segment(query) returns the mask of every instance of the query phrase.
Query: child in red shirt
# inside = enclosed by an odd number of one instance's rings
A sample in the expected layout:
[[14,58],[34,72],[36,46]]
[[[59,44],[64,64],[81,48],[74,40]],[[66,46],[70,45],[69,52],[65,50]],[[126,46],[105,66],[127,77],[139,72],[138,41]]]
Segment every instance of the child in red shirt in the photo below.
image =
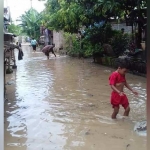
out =
[[116,117],[119,111],[119,107],[121,104],[124,108],[125,109],[124,116],[128,116],[130,111],[130,109],[128,99],[123,90],[124,88],[124,86],[128,88],[130,90],[136,95],[138,95],[138,93],[132,89],[129,85],[126,80],[125,75],[127,71],[127,66],[123,63],[121,64],[120,64],[117,70],[110,75],[109,79],[109,83],[113,91],[112,90],[111,97],[111,103],[114,109],[114,111],[111,117],[113,118],[111,119],[116,119]]

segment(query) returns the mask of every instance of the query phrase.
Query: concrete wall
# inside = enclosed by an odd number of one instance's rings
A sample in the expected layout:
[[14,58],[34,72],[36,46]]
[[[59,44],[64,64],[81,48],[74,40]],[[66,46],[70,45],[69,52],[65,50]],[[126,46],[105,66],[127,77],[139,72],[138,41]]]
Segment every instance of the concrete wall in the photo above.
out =
[[[53,32],[53,42],[55,45],[55,51],[59,52],[59,48],[65,47],[64,46],[64,44],[63,31],[58,32],[54,31]],[[132,33],[132,27],[130,26],[126,26],[126,23],[118,24],[113,23],[112,26],[113,29],[118,30],[122,30],[120,29],[124,28],[126,33]]]
[[126,26],[126,23],[118,24],[114,24],[116,23],[112,24],[112,28],[116,30],[122,30],[120,29],[124,28],[126,33],[132,33],[132,27],[130,26]]
[[55,49],[58,53],[59,49],[59,48],[63,48],[63,39],[64,41],[63,36],[63,31],[58,32],[54,31],[53,32],[53,42],[55,45]]

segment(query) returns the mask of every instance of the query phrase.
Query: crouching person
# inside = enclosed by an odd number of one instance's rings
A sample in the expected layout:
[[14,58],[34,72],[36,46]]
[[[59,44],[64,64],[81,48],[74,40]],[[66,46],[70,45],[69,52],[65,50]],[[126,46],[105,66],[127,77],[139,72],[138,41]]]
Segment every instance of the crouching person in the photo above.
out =
[[49,53],[52,52],[56,58],[56,54],[55,54],[53,49],[55,46],[55,44],[51,44],[53,45],[46,45],[42,50],[43,54],[44,52],[47,57],[48,60],[49,58]]

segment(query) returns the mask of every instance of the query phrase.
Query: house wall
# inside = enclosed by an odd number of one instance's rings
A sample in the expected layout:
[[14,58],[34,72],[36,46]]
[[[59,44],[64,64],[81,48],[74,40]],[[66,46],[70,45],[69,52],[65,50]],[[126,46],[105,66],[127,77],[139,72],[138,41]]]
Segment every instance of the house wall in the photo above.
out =
[[[54,31],[53,32],[53,42],[55,45],[55,49],[58,53],[59,49],[59,48],[63,48],[64,40],[63,35],[63,31],[58,31],[60,32]],[[126,33],[131,33],[132,31],[132,27],[130,26],[126,26],[126,23],[116,24],[117,23],[112,23],[112,28],[116,30],[121,30],[123,27]]]
[[124,31],[127,33],[132,33],[132,27],[130,26],[126,26],[126,23],[118,24],[113,23],[112,26],[113,29],[118,30],[122,30],[120,29],[124,28]]
[[57,32],[58,31],[53,31],[53,42],[55,45],[55,50],[58,51],[59,51],[59,48],[63,48],[63,39],[64,41],[63,36],[63,31]]

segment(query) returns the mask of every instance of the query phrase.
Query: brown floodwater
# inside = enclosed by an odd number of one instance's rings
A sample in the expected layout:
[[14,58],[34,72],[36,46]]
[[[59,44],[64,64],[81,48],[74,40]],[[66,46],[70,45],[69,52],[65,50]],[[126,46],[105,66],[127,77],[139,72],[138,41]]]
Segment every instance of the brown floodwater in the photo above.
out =
[[127,79],[131,86],[133,86],[139,93],[138,97],[134,96],[130,91],[125,90],[129,98],[131,108],[130,117],[124,119],[122,118],[123,108],[121,108],[117,120],[112,120],[110,117],[113,110],[110,104],[110,94],[111,90],[108,84],[108,78],[113,69],[92,63],[92,59],[88,59],[83,62],[82,60],[65,56],[57,55],[56,59],[52,54],[50,60],[47,60],[43,53],[38,50],[35,54],[29,46],[23,46],[24,55],[24,59],[20,61],[17,61],[17,70],[6,77],[7,83],[7,101],[5,101],[5,150],[146,150],[146,136],[141,136],[134,131],[134,127],[137,122],[144,121],[146,120],[146,78],[127,74]]

